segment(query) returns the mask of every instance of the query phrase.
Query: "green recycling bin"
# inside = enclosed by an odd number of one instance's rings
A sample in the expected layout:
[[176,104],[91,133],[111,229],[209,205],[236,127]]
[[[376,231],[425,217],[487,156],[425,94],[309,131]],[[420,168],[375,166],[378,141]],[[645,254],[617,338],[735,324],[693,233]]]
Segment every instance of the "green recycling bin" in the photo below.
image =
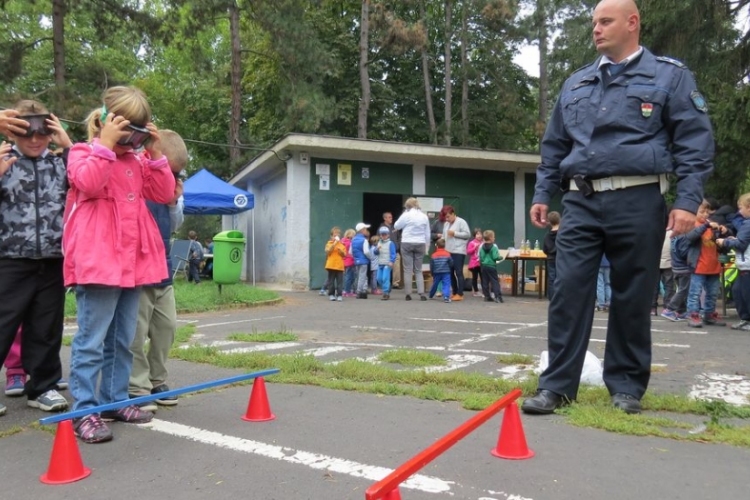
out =
[[244,234],[241,231],[232,230],[220,232],[213,237],[214,244],[213,271],[213,281],[217,284],[234,284],[239,282],[241,273],[245,242]]

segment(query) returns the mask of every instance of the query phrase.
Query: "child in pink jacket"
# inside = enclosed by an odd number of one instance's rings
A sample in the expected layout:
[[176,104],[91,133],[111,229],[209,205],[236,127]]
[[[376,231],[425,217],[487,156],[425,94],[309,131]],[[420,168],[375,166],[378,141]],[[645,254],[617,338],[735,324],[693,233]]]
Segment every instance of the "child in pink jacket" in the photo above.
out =
[[474,228],[474,239],[470,240],[467,245],[467,257],[469,258],[468,267],[472,274],[472,284],[473,296],[478,297],[484,296],[479,291],[478,284],[478,280],[481,268],[479,256],[479,250],[483,243],[483,232],[481,228]]
[[[130,348],[135,334],[141,285],[160,283],[167,275],[164,246],[158,228],[145,203],[145,199],[164,204],[173,200],[176,181],[161,150],[157,128],[151,122],[151,110],[144,94],[134,87],[113,87],[104,92],[102,108],[94,111],[88,116],[89,143],[75,145],[70,151],[68,159],[68,176],[71,188],[66,208],[63,247],[65,252],[64,277],[66,286],[75,286],[79,329],[72,341],[70,390],[75,399],[74,411],[128,399],[128,384],[132,363]],[[94,443],[112,440],[112,433],[104,422],[114,420],[132,423],[144,423],[152,420],[153,414],[132,405],[121,409],[94,413],[73,421],[76,435],[85,442]],[[136,151],[145,146],[147,155]]]

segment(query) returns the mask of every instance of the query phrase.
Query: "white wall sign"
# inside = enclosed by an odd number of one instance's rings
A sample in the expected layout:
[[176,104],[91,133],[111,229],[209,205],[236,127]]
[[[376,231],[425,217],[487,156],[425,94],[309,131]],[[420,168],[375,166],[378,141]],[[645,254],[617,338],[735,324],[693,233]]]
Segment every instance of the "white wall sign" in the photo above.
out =
[[369,168],[367,167],[363,167],[361,170],[361,175],[363,179],[369,179],[370,173]]
[[442,209],[443,205],[443,198],[417,197],[418,202],[423,212],[438,212]]
[[316,175],[330,175],[330,165],[326,164],[316,164]]
[[328,175],[320,175],[319,178],[320,179],[319,188],[321,190],[330,190],[330,176]]

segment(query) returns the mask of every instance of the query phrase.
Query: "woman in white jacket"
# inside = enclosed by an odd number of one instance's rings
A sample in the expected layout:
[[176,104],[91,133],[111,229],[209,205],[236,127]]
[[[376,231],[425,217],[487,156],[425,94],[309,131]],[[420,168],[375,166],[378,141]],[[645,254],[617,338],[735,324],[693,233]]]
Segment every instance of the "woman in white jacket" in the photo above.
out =
[[454,269],[454,275],[451,276],[451,283],[454,295],[451,298],[452,301],[463,301],[464,287],[465,282],[463,269],[466,256],[466,250],[467,244],[472,235],[470,228],[466,221],[456,215],[454,210],[452,209],[447,212],[443,233],[443,237],[446,241],[446,245],[445,249],[450,253],[453,259]]
[[424,279],[422,271],[422,263],[430,241],[430,227],[427,215],[422,212],[416,199],[412,197],[406,200],[404,212],[394,224],[394,230],[401,230],[401,254],[404,268],[403,277],[406,293],[405,300],[411,300],[413,274],[416,278],[417,290],[421,301],[426,301],[424,286]]

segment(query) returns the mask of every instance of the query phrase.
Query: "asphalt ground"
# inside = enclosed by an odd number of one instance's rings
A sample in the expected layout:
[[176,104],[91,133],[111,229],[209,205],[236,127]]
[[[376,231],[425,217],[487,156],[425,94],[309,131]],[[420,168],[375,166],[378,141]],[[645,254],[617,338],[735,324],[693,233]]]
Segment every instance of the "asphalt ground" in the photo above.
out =
[[[243,422],[251,387],[231,387],[182,397],[177,407],[158,410],[155,422],[144,426],[113,424],[114,442],[79,446],[83,461],[94,473],[83,481],[61,486],[42,485],[38,478],[48,467],[53,435],[27,425],[46,414],[25,406],[25,399],[0,397],[9,413],[0,419],[0,433],[18,425],[26,430],[0,439],[0,499],[11,498],[174,498],[362,499],[369,485],[474,415],[456,404],[267,383],[269,400],[276,419],[265,423]],[[629,436],[571,427],[560,416],[523,417],[527,442],[537,455],[528,461],[499,460],[488,453],[496,445],[501,418],[496,416],[453,447],[400,489],[405,500],[450,498],[480,500],[522,499],[637,498],[683,499],[747,497],[746,475],[750,464],[750,449]],[[449,369],[476,371],[502,377],[523,376],[527,369],[498,364],[497,353],[519,353],[538,356],[546,345],[546,302],[529,297],[507,298],[505,304],[486,303],[468,295],[462,303],[404,301],[403,292],[395,291],[388,303],[376,297],[334,303],[312,292],[283,294],[286,300],[281,305],[179,317],[181,323],[195,323],[198,331],[192,343],[218,346],[221,350],[268,350],[273,353],[309,352],[327,363],[353,357],[374,360],[378,353],[395,346],[423,349],[449,357]],[[652,392],[693,393],[744,403],[750,388],[747,372],[750,335],[718,327],[693,330],[684,324],[653,318],[654,361],[660,368],[652,375]],[[172,360],[170,385],[174,388],[230,376],[238,371]],[[265,345],[227,342],[230,333],[289,330],[300,337],[297,342]],[[597,313],[590,350],[602,357],[607,315]],[[69,347],[62,352],[67,367]]]

